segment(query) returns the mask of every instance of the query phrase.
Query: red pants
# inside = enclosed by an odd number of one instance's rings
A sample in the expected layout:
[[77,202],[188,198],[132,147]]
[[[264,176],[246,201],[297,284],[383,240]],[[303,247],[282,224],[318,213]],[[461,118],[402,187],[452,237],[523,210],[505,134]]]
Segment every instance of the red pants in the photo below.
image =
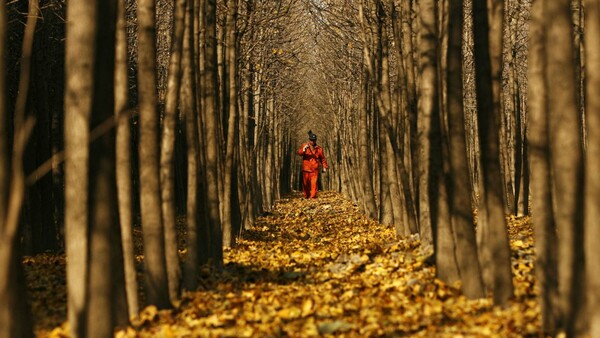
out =
[[318,171],[310,172],[303,171],[303,187],[304,197],[307,198],[315,198],[317,194],[317,189]]

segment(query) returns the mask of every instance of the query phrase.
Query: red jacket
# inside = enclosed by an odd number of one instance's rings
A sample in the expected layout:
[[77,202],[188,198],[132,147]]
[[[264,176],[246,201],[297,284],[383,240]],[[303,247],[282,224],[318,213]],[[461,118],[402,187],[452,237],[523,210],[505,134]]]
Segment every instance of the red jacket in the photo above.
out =
[[325,169],[328,169],[328,165],[324,155],[323,149],[317,144],[311,151],[310,145],[304,150],[305,146],[309,145],[308,143],[304,143],[297,152],[299,156],[303,156],[302,171],[308,172],[312,172],[317,171],[318,173],[320,163]]

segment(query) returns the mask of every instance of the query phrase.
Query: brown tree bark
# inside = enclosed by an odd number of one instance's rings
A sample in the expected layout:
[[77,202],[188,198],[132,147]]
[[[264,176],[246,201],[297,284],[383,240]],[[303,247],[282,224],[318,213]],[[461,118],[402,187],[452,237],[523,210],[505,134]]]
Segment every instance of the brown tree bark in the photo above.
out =
[[202,108],[203,112],[204,132],[206,135],[206,167],[207,205],[208,209],[210,234],[209,243],[211,250],[210,254],[213,264],[220,266],[223,258],[222,245],[222,234],[220,214],[218,159],[218,104],[219,96],[217,58],[216,21],[217,15],[216,0],[205,0],[204,5],[204,22],[203,22],[205,38],[204,81],[203,104]]
[[145,290],[149,304],[153,304],[162,309],[170,307],[168,283],[165,252],[164,229],[162,221],[159,168],[159,143],[158,136],[159,118],[157,108],[156,77],[155,17],[156,9],[154,0],[139,0],[138,5],[138,91],[140,116],[139,121],[140,126],[139,147],[140,183],[140,195],[141,217],[143,231],[145,268]]
[[431,148],[430,138],[432,119],[437,116],[439,93],[437,85],[438,81],[437,72],[438,53],[437,46],[437,27],[436,23],[437,9],[436,0],[420,0],[418,4],[418,14],[420,22],[419,39],[420,43],[418,47],[419,53],[418,63],[419,73],[419,82],[417,104],[418,111],[417,122],[419,153],[418,160],[418,203],[419,231],[422,242],[427,251],[433,252],[434,241],[432,227],[431,192],[437,188],[431,184]]
[[162,218],[165,237],[165,249],[170,302],[178,301],[180,295],[181,277],[181,271],[177,245],[176,226],[175,189],[175,149],[177,116],[182,73],[181,65],[186,7],[186,0],[176,0],[173,10],[173,26],[169,59],[167,86],[167,91],[165,101],[165,109],[162,124],[161,151],[160,156],[160,175]]
[[19,95],[15,112],[14,138],[12,144],[12,153],[9,148],[9,135],[7,126],[8,116],[6,108],[6,85],[5,60],[7,41],[6,29],[7,25],[5,3],[0,4],[0,125],[0,181],[0,277],[0,323],[0,337],[34,337],[26,297],[25,282],[20,260],[18,228],[21,209],[25,193],[25,179],[23,169],[23,157],[26,144],[34,124],[32,118],[26,119],[25,105],[30,79],[30,59],[38,10],[38,2],[34,0],[29,2],[29,10],[26,30],[24,35],[21,59],[21,68],[19,84]]
[[182,55],[182,78],[180,100],[180,108],[185,120],[185,124],[187,148],[187,199],[186,212],[187,234],[187,253],[184,265],[184,288],[188,290],[196,290],[199,264],[199,233],[200,219],[199,215],[200,209],[200,164],[198,118],[198,107],[195,94],[197,81],[197,74],[194,65],[194,50],[196,46],[194,42],[193,0],[186,0],[186,9],[185,26]]
[[116,305],[125,303],[124,294],[118,293],[123,282],[122,252],[116,222],[116,207],[113,196],[115,195],[114,134],[106,131],[90,146],[91,137],[90,128],[95,128],[113,119],[114,100],[116,1],[97,2],[91,5],[86,1],[74,1],[68,7],[67,18],[80,18],[68,21],[66,50],[67,82],[65,103],[66,189],[67,193],[66,206],[67,253],[69,260],[67,269],[71,334],[76,337],[81,336],[105,337],[112,334],[116,321],[116,313],[124,314],[125,309]]
[[126,0],[118,0],[117,7],[117,21],[115,63],[115,106],[116,128],[116,176],[119,218],[123,251],[123,256],[128,312],[130,318],[137,317],[139,312],[138,285],[135,267],[135,257],[133,241],[132,191],[131,136],[131,111],[129,107],[129,87],[128,78],[126,16]]
[[[88,265],[88,194],[83,192],[88,192],[89,134],[89,118],[92,108],[92,78],[93,74],[87,63],[93,61],[94,53],[93,39],[96,27],[81,19],[68,21],[67,27],[66,66],[66,77],[65,110],[65,237],[66,254],[69,259],[67,270],[68,300],[68,318],[72,337],[86,337]],[[67,17],[90,18],[95,18],[94,6],[90,6],[81,1],[70,3],[67,9]]]
[[[492,30],[490,26],[499,26],[502,21],[502,8],[503,4],[499,1],[492,1],[492,7],[488,9],[486,0],[478,0],[473,2],[474,36],[474,51],[479,134],[480,139],[483,182],[483,193],[481,205],[485,207],[485,212],[479,218],[480,229],[483,233],[483,247],[485,251],[481,263],[493,267],[493,285],[487,285],[493,291],[495,304],[506,305],[508,301],[513,295],[512,277],[508,239],[504,214],[504,194],[502,186],[502,177],[500,168],[499,129],[500,114],[499,99],[500,88],[499,79],[500,73],[499,54],[501,50],[502,32],[498,29]],[[490,16],[494,23],[489,23],[488,14]]]
[[532,6],[532,16],[530,26],[530,34],[528,76],[528,102],[530,114],[529,125],[530,158],[532,178],[531,182],[532,190],[532,215],[536,253],[536,275],[540,288],[539,302],[542,319],[542,329],[545,334],[555,335],[558,316],[555,300],[558,294],[557,259],[557,248],[556,227],[553,215],[554,206],[552,199],[552,177],[550,165],[549,128],[547,97],[547,80],[545,69],[547,63],[545,51],[546,47],[544,43],[545,36],[543,2],[535,1]]
[[470,298],[479,298],[484,297],[484,288],[479,264],[471,202],[470,180],[469,178],[465,126],[465,117],[463,105],[462,47],[463,35],[463,7],[461,1],[450,0],[448,37],[448,65],[447,69],[448,93],[447,97],[449,132],[448,138],[450,152],[449,156],[450,164],[450,172],[448,193],[450,200],[451,220],[455,243],[456,257],[461,280],[463,293]]
[[600,164],[600,98],[597,94],[597,90],[600,86],[600,46],[597,42],[600,38],[600,1],[596,0],[584,0],[585,10],[585,20],[586,24],[585,37],[586,81],[586,113],[587,147],[585,157],[585,177],[584,230],[585,236],[584,240],[585,258],[587,312],[590,326],[588,333],[590,337],[600,336],[600,252],[597,240],[600,236],[600,228],[597,223],[600,218],[600,211],[598,207],[600,203],[600,176],[596,174]]
[[224,185],[223,200],[221,201],[222,215],[223,247],[232,247],[235,243],[235,237],[233,225],[236,215],[233,215],[235,208],[231,204],[236,202],[237,191],[233,190],[235,169],[237,164],[234,160],[236,141],[238,137],[238,90],[237,81],[238,72],[237,63],[237,19],[238,5],[237,0],[228,0],[227,2],[225,49],[225,62],[226,72],[227,96],[226,101],[228,105],[227,110],[228,116],[226,134],[226,145],[224,169]]
[[559,305],[562,316],[558,322],[559,328],[565,331],[568,337],[580,333],[583,328],[581,312],[584,307],[584,290],[581,286],[584,280],[583,227],[583,212],[581,206],[583,202],[583,153],[581,141],[581,128],[579,116],[577,85],[575,81],[575,67],[573,57],[573,36],[570,7],[571,0],[544,2],[544,22],[547,33],[545,37],[547,66],[546,70],[547,82],[552,85],[547,86],[551,172],[553,176],[554,202],[558,208],[553,210],[559,238],[558,245],[558,265]]
[[[117,319],[117,315],[127,315],[125,310],[115,305],[125,301],[125,294],[117,293],[123,284],[123,259],[116,212],[117,206],[114,197],[116,193],[115,170],[115,136],[112,130],[100,136],[86,148],[90,150],[89,165],[88,201],[89,205],[89,269],[87,314],[86,337],[106,337],[112,335]],[[116,0],[98,1],[95,5],[83,0],[79,6],[96,7],[95,11],[89,12],[89,17],[69,17],[70,21],[81,21],[78,28],[82,25],[96,26],[94,34],[81,42],[93,45],[93,72],[91,78],[91,113],[88,128],[95,128],[106,121],[114,119],[115,102],[114,97],[116,11]],[[77,53],[78,45],[72,44],[73,50],[71,55]],[[75,4],[70,1],[70,7]],[[118,319],[123,324],[122,317]]]

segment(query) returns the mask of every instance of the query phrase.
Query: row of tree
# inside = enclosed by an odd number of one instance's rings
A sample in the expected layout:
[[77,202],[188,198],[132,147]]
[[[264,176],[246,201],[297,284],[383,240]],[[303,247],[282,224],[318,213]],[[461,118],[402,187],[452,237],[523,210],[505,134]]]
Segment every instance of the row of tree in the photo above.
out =
[[323,96],[318,110],[334,113],[326,140],[335,170],[326,183],[355,200],[368,215],[395,226],[400,235],[418,234],[425,249],[434,254],[438,277],[450,283],[460,280],[466,296],[476,299],[492,292],[496,304],[505,305],[514,297],[506,215],[527,215],[532,208],[537,257],[536,263],[544,332],[553,335],[562,331],[572,335],[599,335],[597,248],[594,244],[597,225],[598,188],[593,174],[597,167],[595,134],[598,127],[595,93],[598,89],[597,41],[598,1],[544,0],[485,1],[381,0],[355,2],[332,0],[312,2],[313,23],[322,62],[315,79]]
[[[600,335],[596,234],[598,188],[595,176],[597,146],[597,46],[599,7],[597,0],[434,1],[367,0],[271,0],[79,1],[31,1],[0,2],[0,53],[6,56],[0,74],[0,304],[0,336],[31,336],[20,262],[22,249],[30,253],[65,247],[68,260],[69,321],[73,336],[110,335],[114,326],[137,314],[139,306],[131,228],[141,225],[144,245],[144,288],[146,303],[166,308],[176,301],[182,289],[195,289],[201,265],[208,264],[218,269],[223,263],[223,248],[233,245],[237,234],[297,183],[299,159],[293,151],[310,128],[318,134],[334,170],[322,180],[325,187],[341,191],[358,203],[368,216],[395,226],[399,235],[419,234],[424,251],[433,255],[439,277],[449,283],[461,280],[464,294],[475,299],[492,292],[496,304],[505,305],[513,296],[510,255],[505,214],[527,214],[531,197],[537,256],[536,260],[544,332]],[[178,247],[176,226],[184,226],[186,247]]]
[[[139,310],[133,227],[142,226],[145,303],[166,309],[179,299],[182,289],[195,290],[201,266],[208,265],[218,270],[223,264],[223,248],[232,246],[243,228],[252,224],[258,213],[269,209],[282,193],[290,190],[291,168],[282,163],[291,161],[293,109],[289,104],[296,83],[290,77],[299,62],[289,50],[302,48],[291,39],[290,8],[301,6],[301,1],[232,0],[120,1],[28,1],[0,3],[0,54],[6,55],[0,76],[0,266],[0,337],[32,336],[21,265],[22,252],[67,251],[68,315],[72,337],[111,336],[115,325],[125,325]],[[57,59],[49,67],[47,53]],[[177,229],[182,228],[186,238],[178,238]],[[164,51],[165,39],[169,46],[168,54]]]

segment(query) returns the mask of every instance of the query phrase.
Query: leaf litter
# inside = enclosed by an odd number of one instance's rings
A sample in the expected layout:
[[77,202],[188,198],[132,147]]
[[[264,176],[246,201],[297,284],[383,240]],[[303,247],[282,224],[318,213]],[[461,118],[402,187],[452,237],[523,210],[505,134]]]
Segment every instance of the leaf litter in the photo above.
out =
[[[199,290],[185,293],[175,309],[158,311],[154,306],[147,306],[128,328],[117,331],[115,337],[300,337],[323,336],[358,337],[372,336],[449,337],[508,337],[537,336],[540,330],[540,320],[533,267],[534,255],[531,225],[527,217],[509,217],[515,293],[513,301],[504,309],[493,306],[491,298],[469,300],[460,293],[459,285],[448,285],[435,278],[435,269],[430,263],[416,236],[398,239],[393,226],[385,226],[366,218],[354,204],[334,192],[321,192],[317,200],[306,200],[295,194],[282,199],[239,238],[236,247],[224,251],[224,269],[218,272],[203,268]],[[64,257],[53,258],[59,268],[45,272],[53,264],[43,264],[44,268],[35,269],[37,265],[26,261],[42,258],[25,258],[29,289],[42,288],[61,295],[54,300],[57,310],[51,313],[47,297],[39,290],[32,293],[32,302],[37,323],[37,337],[64,337],[67,326],[64,322],[66,314],[64,276],[34,284],[38,275],[57,275],[64,271]]]

